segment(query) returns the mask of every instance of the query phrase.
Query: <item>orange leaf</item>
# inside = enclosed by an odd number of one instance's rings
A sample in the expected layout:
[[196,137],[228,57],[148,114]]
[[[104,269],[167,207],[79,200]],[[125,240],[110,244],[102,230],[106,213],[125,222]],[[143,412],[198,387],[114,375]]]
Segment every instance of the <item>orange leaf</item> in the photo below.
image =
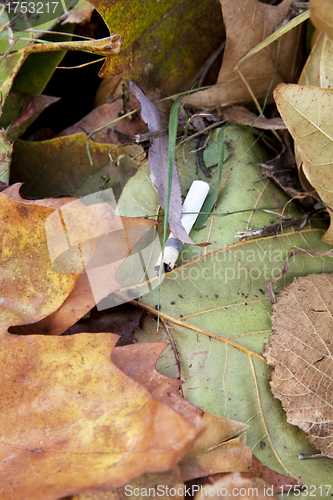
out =
[[160,472],[168,470],[177,463],[196,436],[197,430],[167,406],[152,398],[148,391],[130,379],[111,363],[110,356],[117,337],[111,334],[84,334],[62,337],[29,336],[15,337],[3,335],[0,345],[0,356],[2,367],[2,389],[0,397],[0,430],[1,434],[0,451],[0,496],[2,500],[41,500],[53,500],[72,494],[99,489],[104,490],[116,488],[125,484],[134,477],[145,472]]

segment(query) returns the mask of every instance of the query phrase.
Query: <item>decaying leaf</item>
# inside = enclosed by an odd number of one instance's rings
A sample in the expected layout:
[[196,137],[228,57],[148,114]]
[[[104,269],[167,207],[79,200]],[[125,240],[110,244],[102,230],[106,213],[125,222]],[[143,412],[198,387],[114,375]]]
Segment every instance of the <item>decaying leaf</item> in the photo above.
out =
[[26,336],[9,336],[3,332],[0,345],[0,354],[3,370],[0,418],[1,442],[0,493],[2,500],[41,500],[55,500],[64,496],[99,489],[104,490],[120,487],[136,476],[145,472],[161,472],[169,469],[175,465],[196,437],[198,430],[166,405],[152,398],[148,391],[126,376],[112,364],[110,356],[117,337],[111,334],[82,334],[64,337]]
[[234,471],[245,472],[252,463],[252,453],[250,448],[246,444],[246,434],[244,433],[237,437],[235,436],[246,429],[248,425],[228,419],[219,417],[207,412],[205,412],[202,418],[205,427],[202,433],[197,439],[191,448],[179,463],[183,480],[185,481],[202,477],[219,472],[232,472]]
[[[286,18],[291,4],[291,0],[284,0],[277,6],[268,5],[257,0],[220,0],[222,7],[223,18],[226,28],[227,42],[223,62],[216,85],[212,88],[194,94],[186,99],[186,104],[201,107],[213,107],[219,105],[227,106],[233,104],[243,104],[251,102],[251,97],[239,74],[233,70],[238,61],[273,32],[276,27]],[[247,81],[258,100],[262,102],[266,96],[275,72],[275,44],[271,44],[247,60],[240,66],[240,70]],[[278,83],[294,81],[299,61],[296,48],[299,42],[300,30],[296,28],[285,35],[280,40],[278,46],[277,72],[272,88]]]
[[274,158],[266,162],[262,167],[262,172],[264,176],[271,179],[292,198],[298,198],[300,202],[303,206],[309,207],[314,205],[315,201],[312,196],[306,196],[306,192],[299,180],[299,170],[297,169],[295,156],[292,150],[293,142],[291,137],[288,131],[284,131],[287,132],[283,136],[283,140],[281,152]]
[[79,277],[78,274],[59,273],[52,268],[46,239],[45,226],[46,219],[54,212],[53,208],[21,203],[11,199],[4,194],[0,192],[1,232],[0,237],[2,244],[0,276],[1,275],[0,293],[2,298],[0,308],[1,322],[6,326],[29,323],[37,321],[57,310],[68,296],[74,287]]
[[[55,196],[63,194],[82,196],[97,192],[103,188],[112,188],[116,198],[120,195],[122,189],[129,177],[135,173],[145,156],[141,146],[135,145],[115,147],[111,144],[101,144],[92,140],[89,144],[93,163],[91,166],[87,153],[86,134],[82,133],[61,137],[45,141],[36,142],[17,140],[15,145],[11,168],[12,182],[20,181],[25,183],[21,190],[24,195],[36,197]],[[113,162],[110,161],[109,151]]]
[[268,363],[275,367],[272,377],[271,386],[274,396],[280,399],[286,411],[288,422],[299,427],[306,432],[311,443],[329,457],[333,458],[333,411],[332,407],[333,393],[333,341],[332,337],[333,325],[332,315],[333,311],[332,302],[333,274],[321,274],[298,278],[282,292],[277,302],[273,307],[272,326],[274,333],[270,338],[270,343],[265,346],[265,357]]
[[333,111],[333,90],[310,86],[280,84],[274,91],[274,97],[279,111],[295,141],[295,145],[301,157],[303,164],[303,171],[307,179],[316,190],[321,199],[328,208],[331,218],[331,225],[322,240],[333,245],[333,224],[332,219],[333,197],[333,175],[332,171],[333,143],[332,135],[333,125],[332,117]]
[[[207,59],[207,55],[215,51],[222,43],[224,34],[220,7],[218,0],[164,0],[158,3],[154,0],[134,3],[125,3],[121,0],[115,0],[110,4],[109,0],[90,0],[103,18],[111,33],[119,33],[123,41],[122,49],[119,55],[107,59],[100,72],[102,78],[120,74],[127,79],[133,80],[146,91],[150,89],[168,96],[183,89],[187,89],[189,80],[194,79]],[[220,26],[216,19],[221,19]]]
[[310,0],[311,20],[315,26],[333,40],[333,8],[332,3],[328,0]]
[[235,473],[226,475],[225,477],[212,484],[205,484],[202,488],[195,496],[195,500],[203,500],[208,497],[216,500],[233,498],[235,499],[252,500],[256,499],[261,500],[269,498],[274,499],[278,499],[273,493],[273,487],[267,488],[262,480],[258,478],[243,478],[240,473],[235,472]]
[[[98,290],[93,290],[92,278],[88,278],[86,268],[81,275],[57,272],[53,269],[50,257],[50,238],[47,243],[45,226],[46,220],[58,209],[73,201],[73,198],[64,198],[40,200],[24,200],[18,193],[20,185],[13,185],[6,189],[1,199],[3,204],[3,215],[6,219],[2,226],[3,235],[3,263],[2,272],[4,281],[1,286],[5,297],[2,306],[7,318],[3,317],[6,325],[26,325],[17,327],[15,334],[50,334],[59,335],[87,313],[105,294],[113,292],[121,286],[116,278],[117,271],[130,252],[141,239],[157,222],[148,220],[131,218],[111,217],[108,222],[105,217],[99,220],[100,215],[106,215],[104,204],[97,205],[96,212],[91,212],[93,224],[87,224],[89,214],[83,213],[84,223],[77,218],[77,225],[71,226],[74,231],[71,237],[79,239],[83,253],[79,255],[73,245],[68,252],[59,253],[67,258],[67,264],[75,266],[96,246],[96,242],[89,242],[96,228],[104,227],[106,238],[104,245],[108,245],[108,234],[111,234],[112,244],[106,249],[107,261],[99,254],[95,254],[97,271],[103,265],[103,270],[99,275]],[[57,256],[57,236],[57,232],[53,252]],[[60,231],[58,239],[63,242],[63,235]],[[99,242],[99,253],[104,249]],[[93,259],[87,263],[92,266]],[[112,232],[112,227],[119,230]],[[86,236],[87,247],[84,242]],[[8,312],[12,306],[12,313]]]
[[[148,158],[152,181],[159,193],[159,204],[164,210],[166,203],[167,180],[168,160],[168,136],[163,136],[152,140]],[[189,243],[193,243],[181,223],[182,206],[181,193],[176,165],[174,165],[172,177],[172,184],[170,200],[168,223],[174,236],[183,242]],[[150,132],[155,132],[163,129],[162,122],[158,110],[145,95],[139,87],[130,81],[130,88],[133,93],[141,105],[141,114],[142,118],[148,125]]]

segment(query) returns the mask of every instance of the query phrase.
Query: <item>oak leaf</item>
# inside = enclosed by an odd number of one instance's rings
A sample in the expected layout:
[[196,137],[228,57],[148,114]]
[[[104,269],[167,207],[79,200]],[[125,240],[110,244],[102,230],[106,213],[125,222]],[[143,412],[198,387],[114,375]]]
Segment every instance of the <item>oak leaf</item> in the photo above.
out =
[[333,326],[333,308],[332,299],[333,277],[331,273],[297,278],[282,292],[277,302],[273,307],[272,326],[274,333],[270,338],[270,343],[265,346],[265,357],[268,363],[275,367],[272,377],[271,386],[274,396],[280,399],[286,411],[288,422],[299,427],[307,433],[310,442],[327,456],[333,458],[333,340],[332,336]]
[[[257,0],[220,0],[221,4],[227,39],[225,52],[222,65],[216,85],[211,88],[194,94],[186,99],[186,104],[201,107],[213,107],[219,105],[225,106],[233,104],[245,104],[251,102],[251,96],[240,76],[234,69],[238,61],[266,38],[273,33],[274,29],[286,18],[291,4],[291,0],[284,0],[277,6],[268,5]],[[271,44],[242,63],[240,69],[258,100],[263,103],[275,73],[275,44]],[[279,83],[293,81],[297,72],[297,52],[294,48],[299,43],[300,29],[296,28],[285,35],[279,40],[277,56],[277,69],[272,88]]]

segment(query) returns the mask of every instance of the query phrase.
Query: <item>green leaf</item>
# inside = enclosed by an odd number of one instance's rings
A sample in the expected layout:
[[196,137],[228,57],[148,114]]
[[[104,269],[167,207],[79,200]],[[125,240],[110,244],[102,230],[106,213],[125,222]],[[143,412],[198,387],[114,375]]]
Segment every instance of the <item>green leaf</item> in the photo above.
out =
[[123,41],[122,49],[119,55],[107,59],[100,76],[104,77],[113,76],[121,71],[123,76],[142,86],[144,90],[158,88],[160,93],[168,95],[178,92],[188,86],[188,81],[196,77],[205,62],[208,54],[212,53],[222,44],[224,32],[221,10],[219,3],[213,0],[166,0],[157,2],[153,0],[124,2],[120,0],[116,0],[110,3],[109,0],[92,0],[91,2],[102,16],[112,35],[119,33]]
[[[257,458],[267,466],[279,472],[296,478],[307,485],[331,484],[331,462],[323,458],[300,462],[298,454],[314,452],[303,432],[287,423],[285,414],[279,402],[272,397],[269,384],[271,370],[261,354],[271,332],[271,305],[266,290],[268,282],[282,269],[286,257],[295,246],[318,250],[326,250],[330,248],[320,240],[327,226],[318,220],[297,233],[291,228],[278,235],[268,235],[254,240],[240,241],[235,234],[249,227],[257,228],[279,222],[281,212],[285,206],[284,216],[291,217],[302,215],[299,207],[287,197],[278,187],[268,180],[253,184],[262,177],[260,168],[252,163],[264,161],[266,155],[255,142],[255,137],[245,130],[232,125],[225,130],[225,140],[234,151],[224,165],[221,184],[222,189],[212,216],[208,218],[205,229],[190,232],[195,243],[210,242],[210,247],[184,246],[176,268],[166,275],[160,290],[160,316],[167,321],[179,355],[185,398],[205,410],[248,424],[248,442]],[[156,212],[156,195],[143,166],[126,186],[118,203],[121,214],[136,216]],[[313,258],[303,254],[294,258],[290,264],[290,271],[276,283],[278,291],[291,282],[295,276],[333,271],[333,261],[328,258]],[[186,193],[196,176],[195,158],[187,151],[196,148],[191,143],[185,153],[185,163],[182,150],[176,154],[182,193]],[[156,314],[157,290],[139,299],[151,313]],[[267,212],[250,209],[276,206],[276,210]],[[218,172],[213,166],[211,184],[216,183]],[[147,204],[143,204],[143,190]],[[249,212],[238,213],[248,208]]]

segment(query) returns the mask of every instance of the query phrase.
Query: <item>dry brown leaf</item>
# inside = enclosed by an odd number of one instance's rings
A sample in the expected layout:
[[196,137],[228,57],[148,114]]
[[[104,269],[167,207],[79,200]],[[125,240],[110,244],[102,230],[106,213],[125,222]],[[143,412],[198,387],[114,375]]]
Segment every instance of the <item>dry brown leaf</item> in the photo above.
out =
[[167,345],[163,343],[149,343],[115,348],[112,354],[112,360],[121,370],[140,384],[148,389],[152,396],[168,405],[194,425],[200,416],[204,426],[204,430],[194,445],[179,464],[184,481],[219,472],[246,471],[252,460],[252,454],[250,448],[246,446],[246,434],[242,434],[237,438],[233,437],[245,430],[248,425],[216,416],[208,412],[204,413],[197,407],[188,402],[179,395],[180,380],[168,377],[157,372],[155,368],[156,360]]
[[[106,103],[94,109],[77,123],[67,128],[58,134],[58,137],[75,134],[84,131],[88,134],[101,127],[106,125],[114,120],[119,118],[122,108],[121,96],[120,95],[111,103]],[[142,132],[146,129],[146,125],[138,114],[134,119],[131,117],[123,119],[105,128],[93,136],[94,141],[101,143],[114,144],[119,144],[128,143],[131,137]],[[140,109],[140,105],[131,92],[130,99],[126,104],[126,110]]]
[[169,407],[151,397],[148,391],[129,378],[113,365],[110,358],[117,336],[110,334],[82,334],[64,337],[26,336],[8,336],[4,331],[0,345],[0,356],[3,369],[0,420],[1,441],[0,446],[0,496],[2,500],[41,500],[54,500],[64,496],[98,489],[105,490],[120,487],[136,476],[145,472],[164,472],[176,464],[196,437],[197,430]]
[[[11,325],[23,325],[10,328],[11,333],[22,334],[46,334],[59,335],[85,315],[96,303],[96,298],[93,294],[86,270],[81,275],[55,272],[51,264],[48,246],[46,242],[45,221],[54,212],[76,198],[51,198],[43,200],[27,200],[22,198],[19,193],[20,183],[11,186],[3,191],[0,198],[5,204],[2,210],[10,212],[8,223],[4,222],[1,230],[6,233],[3,245],[8,243],[10,248],[7,252],[13,252],[12,244],[17,240],[21,246],[25,245],[28,249],[32,245],[33,251],[31,258],[26,252],[23,259],[25,268],[24,281],[14,280],[8,275],[10,279],[1,285],[3,290],[10,288],[10,282],[16,295],[15,308],[16,319],[9,313],[8,304],[9,297],[3,302],[2,307],[8,317],[7,327]],[[101,295],[110,293],[119,287],[116,277],[117,270],[135,244],[157,223],[143,219],[120,217],[122,230],[112,233],[112,250],[108,253],[111,263],[116,255],[117,265],[110,271],[113,277],[105,278],[105,287],[102,279],[99,287]],[[97,225],[96,214],[90,213],[94,222],[86,227],[86,237],[90,238]],[[32,291],[40,303],[41,311],[37,313],[37,304],[34,298],[29,297],[28,281],[34,282]],[[15,274],[15,261],[10,259],[8,271],[2,267],[2,274],[6,272]],[[77,235],[84,240],[84,228],[79,225],[76,229]],[[25,309],[16,301],[20,293]],[[33,232],[38,240],[38,247],[34,246]],[[54,273],[55,283],[47,281]],[[29,317],[27,307],[31,309],[33,316]],[[21,216],[16,213],[22,212],[24,217],[23,222]],[[106,226],[104,221],[105,230],[110,229],[110,225]],[[116,228],[120,224],[116,221]],[[18,207],[15,213],[14,207]]]
[[258,115],[241,106],[233,106],[231,107],[223,108],[219,114],[221,118],[226,120],[227,122],[241,124],[264,130],[281,130],[286,129],[286,126],[281,118],[278,117],[269,119],[262,117],[258,119]]
[[203,500],[209,498],[218,500],[231,497],[235,499],[251,500],[253,499],[262,500],[267,498],[276,499],[278,498],[273,494],[273,487],[267,488],[262,480],[258,478],[243,478],[240,473],[227,474],[225,477],[212,485],[205,485],[201,487],[201,491],[196,494],[195,500]]
[[323,33],[320,33],[316,40],[314,45],[303,69],[298,82],[299,85],[313,85],[324,88],[329,88],[333,87],[333,65],[332,61],[333,47],[333,41]]
[[333,40],[333,6],[331,0],[310,0],[311,20],[315,26],[317,28],[323,32],[329,37]]
[[[226,27],[227,41],[223,62],[216,85],[210,89],[198,92],[186,98],[186,104],[201,107],[213,107],[218,105],[227,106],[233,104],[245,104],[251,102],[251,97],[239,74],[233,70],[237,62],[251,50],[271,34],[274,30],[287,16],[292,0],[283,0],[279,5],[275,6],[262,3],[257,0],[220,0],[222,7],[223,19]],[[275,44],[271,44],[241,64],[240,69],[258,100],[262,102],[266,96],[274,74],[275,64]],[[277,73],[273,83],[273,88],[280,82],[287,82],[294,81],[297,71],[297,66],[300,60],[295,49],[299,44],[300,29],[296,28],[285,35],[279,40],[278,51]]]
[[241,434],[239,437],[233,437],[245,430],[248,425],[225,418],[219,417],[205,411],[201,421],[205,426],[203,432],[197,439],[191,448],[179,463],[183,479],[185,481],[201,477],[220,472],[246,472],[252,461],[252,453],[250,448],[246,444],[246,433]]
[[309,441],[326,455],[333,458],[333,410],[332,406],[333,398],[333,340],[332,336],[333,326],[333,305],[332,298],[333,274],[320,274],[294,279],[293,283],[282,292],[280,297],[273,307],[272,326],[274,333],[270,338],[270,342],[265,348],[265,357],[268,363],[275,367],[272,377],[271,386],[274,396],[280,399],[286,411],[288,422],[299,427],[308,433]]
[[303,164],[303,171],[307,179],[317,192],[324,204],[328,207],[331,218],[331,224],[323,239],[326,243],[333,244],[333,225],[331,208],[333,207],[333,175],[332,171],[333,135],[333,124],[332,120],[333,108],[333,90],[320,88],[315,86],[306,86],[281,84],[274,90],[274,96],[278,109],[295,141],[295,147],[301,157]]
[[203,411],[190,403],[180,396],[179,392],[179,388],[182,383],[179,379],[168,377],[158,372],[155,367],[157,359],[168,344],[162,342],[157,343],[139,344],[114,348],[112,355],[112,360],[116,366],[124,372],[128,376],[147,389],[152,395],[155,398],[171,407],[186,419],[194,425],[197,421],[203,415]]
[[[96,305],[96,297],[92,292],[91,283],[85,270],[79,278],[71,294],[54,313],[35,324],[11,328],[11,333],[21,334],[40,334],[59,335],[74,324]],[[104,277],[99,274],[98,292],[101,298],[116,290],[121,287],[116,278],[116,274],[120,266],[124,262],[130,251],[137,243],[156,223],[152,221],[141,219],[121,217],[121,219],[124,229],[116,232],[112,239],[113,250],[109,255],[112,262],[112,256],[117,256],[117,261],[110,271],[112,273],[108,276],[103,273]]]
[[31,204],[22,203],[8,197],[3,191],[0,195],[1,229],[0,239],[2,243],[1,247],[0,290],[1,297],[0,314],[2,325],[7,328],[11,325],[30,323],[40,320],[57,310],[70,294],[79,278],[79,274],[71,274],[61,273],[54,270],[51,263],[46,239],[45,224],[47,218],[53,213],[55,209]]

